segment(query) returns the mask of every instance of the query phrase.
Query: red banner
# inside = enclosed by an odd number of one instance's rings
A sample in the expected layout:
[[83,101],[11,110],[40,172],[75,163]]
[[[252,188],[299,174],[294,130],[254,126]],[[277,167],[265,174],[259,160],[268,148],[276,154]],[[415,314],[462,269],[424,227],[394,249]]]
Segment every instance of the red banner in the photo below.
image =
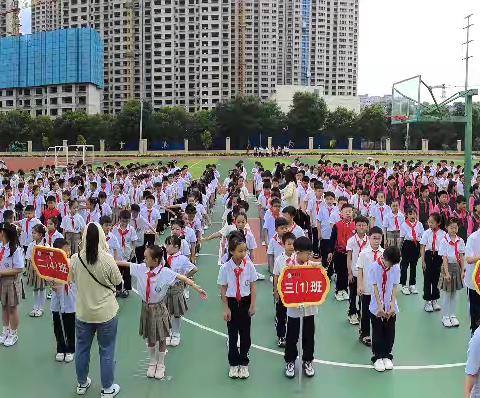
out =
[[59,249],[55,248],[40,246],[35,246],[33,250],[32,259],[32,263],[38,275],[43,279],[62,284],[66,284],[68,280],[69,268],[69,262],[65,252]]
[[285,267],[279,279],[277,288],[283,304],[287,307],[311,306],[323,304],[327,296],[330,289],[330,282],[326,272],[322,266],[289,266]]
[[480,294],[480,261],[478,261],[475,266],[474,272],[472,278],[474,286],[478,294]]

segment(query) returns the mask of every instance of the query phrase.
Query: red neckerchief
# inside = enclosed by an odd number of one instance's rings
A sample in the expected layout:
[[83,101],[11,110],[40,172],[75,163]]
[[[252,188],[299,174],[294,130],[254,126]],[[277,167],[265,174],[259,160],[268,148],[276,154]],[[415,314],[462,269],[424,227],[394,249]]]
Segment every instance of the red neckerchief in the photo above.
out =
[[151,224],[151,217],[153,209],[147,209],[148,216],[147,214],[148,219],[148,223]]
[[1,264],[5,255],[6,247],[2,247],[2,249],[0,251],[0,264]]
[[416,232],[416,229],[417,221],[413,224],[408,220],[406,220],[406,224],[410,227],[412,235],[413,241],[416,245],[418,242],[417,236]]
[[169,255],[167,258],[167,264],[169,265],[170,269],[174,258],[179,256],[180,254],[180,252],[178,252],[173,255]]
[[87,216],[87,224],[89,224],[91,220],[91,212],[89,212]]
[[72,229],[75,230],[75,225],[74,216],[70,216],[71,219]]
[[124,230],[123,230],[120,228],[118,228],[118,231],[121,237],[121,244],[124,249],[126,246],[126,235],[128,235],[129,231],[128,227]]
[[237,266],[234,268],[234,272],[236,279],[236,298],[237,302],[240,302],[242,297],[241,295],[240,284],[240,277],[243,272],[244,272],[246,265],[246,258],[242,259],[243,264],[243,268],[241,265]]
[[398,220],[399,214],[395,215],[394,214],[394,219],[396,231],[398,231],[400,228],[399,222]]
[[36,211],[37,205],[37,200],[38,196],[34,196],[33,201],[34,210]]
[[320,213],[319,212],[320,206],[321,206],[322,200],[316,200],[316,214]]
[[287,258],[286,263],[287,266],[291,266],[297,264],[297,261],[296,256],[294,253],[293,255]]
[[327,206],[327,209],[329,217],[330,217],[332,212],[334,208],[335,207],[328,208]]
[[378,261],[376,260],[380,257],[378,257],[379,249],[375,250],[372,249],[373,255],[374,253],[373,261]]
[[460,265],[461,257],[458,249],[458,245],[460,241],[460,240],[457,236],[457,238],[455,242],[453,242],[450,237],[450,241],[447,240],[447,237],[445,237],[450,246],[454,247],[455,255],[456,258],[459,265]]
[[363,249],[364,249],[367,244],[368,240],[368,236],[366,234],[362,240],[361,240],[357,238],[358,236],[356,233],[354,236],[357,244],[359,248],[359,253],[361,253]]
[[297,225],[295,222],[293,222],[291,227],[288,231],[288,232],[292,232]]
[[273,238],[279,245],[283,247],[284,245],[283,246],[283,241],[279,238],[277,233],[276,233]]
[[29,227],[31,219],[27,218],[26,221],[25,227],[26,231],[25,230],[26,236],[28,239],[29,231]]
[[[156,275],[155,274],[153,270],[152,270],[147,273],[146,293],[146,303],[149,304],[151,287],[151,278]],[[160,268],[159,273],[163,267],[164,266],[160,266]]]
[[381,215],[382,224],[383,222],[384,216],[384,212],[385,208],[382,206],[380,206],[378,207]]
[[432,243],[432,251],[434,252],[436,251],[436,247],[437,233],[439,229],[438,228],[436,229],[432,229],[432,236],[433,234]]
[[382,270],[382,287],[381,285],[382,292],[382,296],[384,303],[385,301],[386,285],[388,277],[388,270],[385,265],[381,257],[380,256],[377,260],[377,263],[381,266]]
[[56,232],[56,230],[52,231],[54,232],[48,232],[48,242],[51,247],[52,245],[52,240],[53,236]]
[[112,203],[114,208],[117,208],[118,206],[118,196],[114,196],[113,199],[113,203]]

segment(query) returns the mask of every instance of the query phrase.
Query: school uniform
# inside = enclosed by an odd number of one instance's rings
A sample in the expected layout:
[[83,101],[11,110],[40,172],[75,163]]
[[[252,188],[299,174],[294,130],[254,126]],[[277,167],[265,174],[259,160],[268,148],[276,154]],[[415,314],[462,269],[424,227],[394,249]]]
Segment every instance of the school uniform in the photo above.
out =
[[359,210],[362,216],[367,217],[369,217],[370,211],[371,208],[377,203],[372,200],[370,200],[367,202],[363,201],[363,199],[360,201]]
[[448,204],[444,205],[439,204],[432,210],[435,212],[440,214],[441,218],[441,228],[445,230],[449,220],[452,216],[452,211],[449,205]]
[[[475,268],[475,263],[469,263],[465,261],[465,271],[464,284],[467,289],[469,301],[469,311],[471,323],[470,326],[472,335],[477,328],[477,324],[480,319],[480,297],[475,288],[473,282],[473,275]],[[471,235],[467,239],[465,251],[465,258],[470,257],[480,257],[480,231],[477,230]]]
[[20,221],[21,234],[20,235],[19,241],[21,246],[26,250],[27,246],[33,241],[32,230],[35,225],[41,224],[40,220],[36,218],[28,219],[29,218],[25,218]]
[[386,246],[396,246],[401,250],[400,227],[405,221],[405,216],[400,211],[396,214],[390,212],[386,215],[384,219],[383,228],[386,232]]
[[465,253],[465,245],[463,239],[457,236],[454,242],[448,234],[446,234],[440,245],[439,251],[439,255],[447,257],[448,261],[448,271],[450,275],[450,279],[448,282],[444,277],[444,272],[441,273],[439,283],[439,288],[444,291],[449,293],[453,293],[464,288],[462,277],[461,276],[460,261],[461,255]]
[[[249,314],[249,310],[251,303],[251,284],[257,281],[257,274],[255,269],[253,263],[245,258],[238,267],[231,258],[220,267],[217,282],[218,285],[226,287],[226,293],[227,303],[231,313],[231,320],[227,322],[229,342],[228,359],[230,366],[246,366],[250,363],[248,355],[251,344],[251,338],[250,334],[251,324],[251,318]],[[238,335],[240,338],[240,349],[237,348]]]
[[[188,310],[187,302],[184,295],[184,284],[178,280],[175,284],[169,287],[166,298],[166,304],[171,316],[178,318],[183,316]],[[167,256],[167,263],[169,268],[175,273],[186,276],[196,267],[191,263],[187,257],[178,252],[176,254]]]
[[418,211],[419,215],[419,220],[422,224],[423,225],[425,230],[428,229],[428,220],[429,216],[433,213],[433,205],[432,200],[428,197],[424,200],[421,198],[418,199],[418,203],[419,207]]
[[307,212],[309,215],[311,222],[311,230],[313,246],[313,251],[315,255],[320,255],[320,242],[318,238],[318,233],[317,220],[321,210],[321,208],[325,206],[323,199],[317,199],[316,197],[312,197],[308,202],[307,207]]
[[389,206],[385,204],[383,205],[376,203],[376,204],[370,207],[370,211],[368,215],[370,217],[374,219],[374,226],[376,226],[382,229],[383,231],[384,227],[384,221],[386,217],[391,210]]
[[[400,238],[403,238],[403,242],[401,252],[402,257],[400,265],[401,271],[401,275],[400,282],[402,286],[413,286],[416,284],[416,269],[420,252],[420,241],[424,231],[423,226],[420,222],[416,221],[414,223],[410,223],[407,219],[400,227]],[[407,279],[408,267],[410,270],[409,283],[407,284]]]
[[29,204],[34,206],[35,218],[40,218],[42,214],[43,209],[46,204],[44,196],[40,194],[36,197],[32,195],[29,200]]
[[111,209],[112,211],[112,220],[113,224],[115,224],[119,221],[120,217],[120,214],[121,210],[127,207],[127,198],[123,195],[119,194],[121,195],[116,195],[108,196],[107,203]]
[[[396,317],[399,311],[397,301],[395,301],[394,310],[394,315],[387,319],[383,319],[377,316],[380,306],[374,293],[372,293],[372,298],[370,302],[369,309],[372,321],[372,363],[379,359],[393,359],[392,351],[395,339],[395,329]],[[399,264],[395,264],[388,270],[385,269],[380,259],[370,267],[370,279],[373,287],[377,288],[380,298],[384,304],[384,309],[387,314],[390,310],[394,287],[399,285],[400,279],[400,268]]]
[[[52,294],[50,308],[52,313],[54,332],[57,345],[57,353],[70,354],[75,353],[75,324],[76,302],[77,291],[75,283],[70,283],[52,289]],[[63,330],[62,327],[62,321],[63,323]]]
[[144,263],[140,264],[130,263],[129,271],[131,276],[135,278],[137,286],[137,291],[142,300],[142,305],[140,319],[139,333],[147,342],[149,346],[153,346],[158,342],[163,342],[170,334],[171,325],[170,316],[165,301],[168,289],[176,284],[178,274],[169,268],[160,265],[153,269],[149,269]]
[[347,263],[346,246],[348,239],[354,235],[355,231],[355,221],[348,221],[342,220],[333,225],[330,243],[331,243],[331,252],[333,252],[333,260],[335,271],[337,275],[336,286],[336,293],[343,291],[347,292],[348,286],[348,274]]
[[275,234],[275,220],[281,215],[273,215],[271,211],[269,209],[265,214],[264,218],[263,229],[267,230],[268,239],[270,240]]
[[352,258],[351,267],[353,279],[349,284],[349,304],[348,317],[355,314],[359,315],[359,310],[357,307],[357,284],[358,270],[356,266],[357,261],[360,253],[364,250],[370,247],[368,235],[366,233],[362,240],[357,234],[355,234],[347,240],[346,251],[352,253]]
[[32,262],[33,250],[35,246],[47,246],[44,238],[37,244],[34,240],[28,245],[25,256],[27,269],[27,282],[26,280],[27,285],[32,287],[34,291],[41,290],[45,290],[45,280],[39,277],[33,266]]
[[[267,256],[272,256],[273,258],[273,266],[275,263],[276,259],[280,256],[284,254],[284,246],[282,240],[278,235],[279,234],[275,234],[270,240],[268,244],[267,251]],[[271,272],[269,273],[273,273],[273,268],[268,270]]]
[[63,239],[64,237],[58,230],[54,230],[53,233],[51,233],[47,231],[47,233],[45,237],[45,242],[46,240],[47,245],[53,247],[53,243],[58,239]]
[[[22,281],[22,274],[21,272],[14,276],[2,276],[0,279],[0,301],[3,307],[13,307],[17,306],[22,298],[24,298],[24,293]],[[0,271],[5,271],[15,269],[23,270],[25,261],[24,256],[24,252],[21,247],[17,247],[13,253],[11,253],[10,246],[6,245],[4,246],[0,244]]]
[[453,213],[453,217],[457,218],[459,221],[458,232],[458,236],[460,237],[465,241],[467,240],[468,220],[468,215],[466,211],[461,212],[457,210],[456,209]]
[[[302,313],[302,309],[289,307],[287,310],[287,329],[285,350],[284,359],[286,363],[296,362],[295,361],[298,355],[297,345],[300,332],[300,317],[303,315],[303,325],[302,346],[303,350],[302,357],[302,362],[311,362],[314,358],[315,336],[315,315],[318,314],[318,306],[308,306],[303,309],[303,314]],[[293,265],[298,264],[294,255],[287,261],[287,265]]]
[[420,244],[425,247],[425,264],[426,268],[424,272],[424,288],[423,299],[426,301],[432,301],[440,299],[440,293],[438,288],[438,284],[440,276],[443,261],[441,256],[438,253],[441,243],[445,238],[446,234],[444,230],[439,229],[436,231],[429,229],[422,234]]
[[320,255],[322,260],[322,264],[327,270],[328,275],[330,278],[333,274],[333,264],[328,264],[327,258],[330,252],[330,248],[331,244],[330,242],[332,230],[332,226],[330,223],[330,218],[334,209],[334,207],[323,206],[320,210],[317,217],[317,221],[320,225],[321,230]]
[[[287,318],[287,309],[284,305],[280,299],[275,302],[275,324],[277,336],[280,340],[286,337]],[[274,262],[273,275],[279,277],[286,265],[289,258],[284,252],[276,258]],[[276,289],[276,286],[273,288]]]
[[363,294],[360,298],[360,310],[361,314],[360,331],[360,339],[370,336],[370,330],[371,316],[369,308],[373,292],[370,271],[371,266],[382,256],[384,249],[381,247],[374,251],[370,246],[360,252],[356,263],[357,271],[361,269],[363,278]]
[[113,213],[112,209],[108,203],[106,202],[102,204],[99,203],[98,206],[98,210],[100,214],[101,218],[103,216],[108,216],[112,218],[112,223],[115,224],[115,222],[113,219]]
[[74,254],[79,250],[79,245],[81,241],[81,234],[86,225],[85,224],[85,219],[78,213],[73,216],[70,215],[62,219],[61,226],[65,238],[69,244],[71,249],[71,253]]
[[99,223],[100,217],[100,213],[96,207],[93,211],[87,210],[87,211],[84,217],[85,219],[85,224],[87,225],[91,223]]
[[156,230],[159,232],[163,232],[165,229],[165,227],[168,222],[168,214],[165,209],[168,205],[168,200],[167,196],[163,190],[158,192],[158,190],[154,193],[155,201],[155,206],[159,212],[160,216],[160,218]]
[[[109,252],[114,258],[118,258],[121,249],[120,244],[118,240],[112,232],[108,232],[110,233],[106,236],[106,240],[109,248]],[[115,257],[115,253],[117,254]]]
[[[135,245],[138,238],[136,231],[131,225],[127,225],[126,229],[121,229],[119,225],[118,225],[112,229],[112,232],[120,244],[120,249],[118,253],[119,260],[130,261],[134,254]],[[123,290],[131,290],[131,279],[130,272],[122,267],[121,266],[120,271],[122,275],[123,281]],[[117,286],[117,291],[122,291],[122,284]]]
[[144,239],[145,245],[151,245],[155,244],[155,240],[156,236],[152,231],[156,231],[158,222],[161,217],[159,212],[156,208],[148,209],[146,208],[141,210],[140,214],[148,223],[144,231]]

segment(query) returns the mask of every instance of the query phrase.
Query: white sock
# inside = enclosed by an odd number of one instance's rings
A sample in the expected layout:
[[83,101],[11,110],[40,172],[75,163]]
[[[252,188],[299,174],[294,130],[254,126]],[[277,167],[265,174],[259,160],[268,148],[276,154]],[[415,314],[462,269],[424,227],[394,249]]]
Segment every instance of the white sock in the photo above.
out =
[[37,309],[43,311],[45,306],[46,298],[46,292],[45,290],[41,290],[39,291],[38,292],[38,298]]
[[9,332],[9,327],[7,326],[3,326],[3,329],[2,334],[8,334]]
[[158,362],[156,359],[156,346],[151,347],[149,346],[148,345],[148,349],[150,357],[149,365],[153,365]]
[[451,313],[450,309],[451,303],[451,295],[449,292],[445,292],[444,301],[443,307],[442,308],[443,316],[445,316],[449,317]]
[[457,296],[456,292],[452,292],[450,298],[450,316],[455,316],[456,310],[456,306]]
[[165,361],[165,357],[166,355],[165,351],[161,352],[158,352],[158,359],[157,363],[161,365],[164,365]]
[[10,329],[10,335],[16,335],[17,334],[17,330],[15,329],[16,330]]
[[181,318],[176,318],[175,316],[172,320],[172,335],[178,337],[180,336],[180,326]]
[[33,310],[37,310],[38,308],[38,298],[39,292],[38,290],[34,290],[33,293],[34,301]]

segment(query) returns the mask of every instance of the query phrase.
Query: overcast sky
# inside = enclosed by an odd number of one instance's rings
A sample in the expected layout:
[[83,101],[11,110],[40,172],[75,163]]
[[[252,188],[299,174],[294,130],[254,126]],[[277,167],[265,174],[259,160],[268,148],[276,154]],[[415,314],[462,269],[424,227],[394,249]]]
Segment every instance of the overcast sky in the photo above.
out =
[[[359,72],[359,94],[381,95],[390,93],[392,83],[421,73],[425,82],[430,85],[446,84],[450,86],[463,86],[465,73],[464,54],[465,48],[461,44],[466,40],[465,31],[461,28],[466,25],[465,16],[474,13],[472,21],[475,25],[471,31],[471,38],[475,40],[471,45],[471,54],[475,57],[471,60],[470,75],[470,85],[480,87],[480,0],[360,0]],[[22,32],[30,33],[30,10],[22,10]],[[462,87],[452,88],[447,93],[459,91]],[[440,96],[440,90],[435,92]]]

